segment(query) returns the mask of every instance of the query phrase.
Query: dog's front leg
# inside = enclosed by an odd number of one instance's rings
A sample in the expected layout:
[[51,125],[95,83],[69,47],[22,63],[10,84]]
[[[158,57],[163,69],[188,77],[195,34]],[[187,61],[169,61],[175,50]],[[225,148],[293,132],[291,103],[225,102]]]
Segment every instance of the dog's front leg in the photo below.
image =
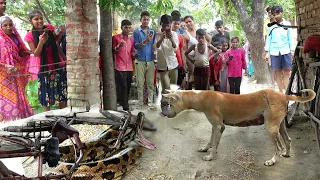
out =
[[214,129],[212,126],[212,130],[210,139],[208,143],[205,147],[199,149],[198,151],[201,152],[207,152],[212,146],[213,141],[214,137]]
[[203,160],[208,161],[212,160],[213,158],[217,153],[217,149],[223,132],[225,128],[225,127],[222,123],[221,125],[215,126],[214,125],[212,130],[213,134],[213,141],[210,142],[214,145],[213,146],[212,149],[209,155],[204,156],[203,159]]

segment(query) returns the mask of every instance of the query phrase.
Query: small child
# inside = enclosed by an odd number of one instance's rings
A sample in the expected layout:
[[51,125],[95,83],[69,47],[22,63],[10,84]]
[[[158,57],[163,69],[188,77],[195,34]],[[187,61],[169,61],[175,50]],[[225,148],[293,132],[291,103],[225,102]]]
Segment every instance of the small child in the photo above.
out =
[[231,38],[231,48],[226,52],[226,56],[228,68],[228,77],[230,88],[230,93],[233,94],[240,94],[240,88],[242,77],[242,69],[247,69],[245,58],[245,53],[243,49],[241,48],[239,48],[239,38],[235,36]]
[[228,50],[229,44],[229,43],[224,40],[222,41],[221,42],[222,46],[221,50],[223,51],[220,53],[222,66],[220,72],[220,90],[221,92],[225,92],[229,93],[230,91],[228,79],[228,71],[227,60],[225,55],[227,50]]
[[[191,46],[188,49],[185,53],[186,58],[193,64],[195,65],[194,72],[194,76],[195,90],[208,90],[209,88],[210,71],[209,62],[209,49],[216,52],[219,50],[211,45],[211,44],[207,43],[205,36],[206,36],[206,31],[203,29],[198,29],[196,32],[196,38],[198,42],[198,43]],[[192,59],[189,55],[190,51],[194,51],[194,59]]]
[[210,90],[212,86],[213,87],[215,91],[220,91],[220,82],[219,78],[220,76],[220,72],[222,68],[222,58],[220,54],[221,52],[222,46],[221,42],[217,41],[219,42],[214,42],[213,45],[215,47],[220,51],[216,52],[212,52],[212,50],[209,57],[210,61],[210,68],[211,72],[210,83]]

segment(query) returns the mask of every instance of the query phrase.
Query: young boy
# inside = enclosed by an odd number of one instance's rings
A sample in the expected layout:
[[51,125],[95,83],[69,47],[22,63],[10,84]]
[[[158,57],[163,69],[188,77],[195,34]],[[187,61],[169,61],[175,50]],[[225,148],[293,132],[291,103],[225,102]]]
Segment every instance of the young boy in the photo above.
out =
[[211,52],[210,55],[209,60],[210,58],[210,68],[211,72],[210,83],[210,90],[212,86],[213,87],[215,91],[220,91],[220,79],[219,81],[220,76],[220,72],[222,68],[222,58],[220,54],[222,47],[222,43],[220,42],[216,42],[212,44],[215,47],[220,51],[216,52]]
[[226,28],[224,27],[223,22],[222,20],[219,20],[215,22],[215,27],[218,33],[213,36],[212,39],[211,43],[213,44],[215,42],[219,42],[226,41],[229,45],[228,47],[230,47],[230,40],[230,36],[228,32],[226,32]]
[[[292,63],[292,57],[291,53],[293,53],[294,49],[292,41],[291,32],[291,28],[285,28],[279,27],[276,23],[272,26],[268,28],[268,34],[265,46],[265,59],[268,63],[270,55],[271,63],[271,68],[275,71],[276,79],[277,84],[280,92],[284,93],[287,87],[289,78],[289,74],[291,69]],[[289,25],[290,27],[291,23],[289,21],[285,21],[283,18],[284,13],[283,12],[283,8],[280,6],[272,6],[271,12],[273,16],[278,24]]]
[[[178,45],[179,41],[177,32],[171,31],[171,26],[172,20],[171,16],[166,14],[161,16],[160,21],[161,27],[161,31],[156,38],[155,49],[157,50],[158,70],[162,87],[162,94],[164,94],[166,89],[170,89],[170,84],[177,84],[178,74],[178,70],[179,64],[176,55],[176,50],[178,49]],[[169,114],[169,99],[163,96],[162,95],[161,104],[161,111],[162,109],[161,115],[166,116]]]
[[[206,31],[203,29],[198,29],[196,32],[196,38],[198,42],[198,43],[191,46],[188,49],[185,53],[186,58],[193,64],[195,65],[194,72],[194,76],[195,90],[208,90],[209,88],[210,73],[209,60],[209,49],[213,51],[218,52],[219,50],[206,42]],[[194,51],[194,58],[192,59],[189,55],[190,51]]]
[[122,33],[114,36],[112,38],[112,45],[113,53],[115,57],[115,78],[117,89],[117,98],[123,108],[124,111],[129,111],[129,107],[128,100],[130,92],[133,74],[133,69],[132,62],[134,58],[134,42],[133,38],[129,36],[129,34],[131,27],[132,23],[128,20],[122,20],[121,25]]
[[155,68],[153,52],[153,45],[155,41],[156,31],[149,27],[150,17],[150,13],[147,11],[143,11],[140,16],[141,26],[134,30],[133,34],[134,44],[135,49],[138,56],[136,59],[137,60],[135,65],[136,71],[136,79],[139,105],[139,109],[141,109],[143,104],[143,92],[144,82],[146,82],[148,91],[148,107],[153,110],[155,110],[155,107],[153,103],[154,84]]

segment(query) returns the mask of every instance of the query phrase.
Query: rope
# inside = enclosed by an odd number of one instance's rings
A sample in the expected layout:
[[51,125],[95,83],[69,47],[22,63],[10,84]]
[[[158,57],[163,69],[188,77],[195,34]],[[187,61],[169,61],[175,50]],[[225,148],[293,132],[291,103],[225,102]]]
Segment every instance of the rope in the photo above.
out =
[[[5,76],[8,77],[17,77],[26,76],[27,77],[33,75],[30,73],[17,73],[19,74],[14,74],[10,75],[12,74],[8,75],[4,75]],[[61,67],[63,68],[58,68],[46,71],[40,72],[37,74],[42,74],[54,72],[54,71],[66,69],[65,67]],[[4,74],[0,74],[1,75],[2,75]]]

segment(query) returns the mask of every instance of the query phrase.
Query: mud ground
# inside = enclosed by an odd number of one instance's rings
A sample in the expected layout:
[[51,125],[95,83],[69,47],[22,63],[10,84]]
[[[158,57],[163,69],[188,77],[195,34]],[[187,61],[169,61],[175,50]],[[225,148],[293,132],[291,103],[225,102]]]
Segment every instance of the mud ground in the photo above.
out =
[[[275,149],[269,136],[264,129],[264,126],[238,127],[227,126],[222,136],[218,150],[218,154],[213,161],[203,161],[202,157],[208,153],[196,152],[199,148],[205,146],[209,140],[211,132],[211,126],[203,114],[193,110],[189,110],[181,113],[173,119],[169,119],[159,115],[160,110],[154,111],[144,109],[147,118],[151,120],[157,125],[158,129],[156,132],[150,132],[144,131],[145,137],[157,145],[156,151],[146,150],[132,168],[122,179],[127,180],[186,180],[190,179],[207,180],[311,180],[320,180],[320,152],[318,149],[313,124],[305,117],[299,117],[288,131],[289,135],[292,139],[291,158],[279,158],[275,165],[270,167],[264,166],[263,163],[272,157]],[[241,93],[247,93],[271,87],[270,85],[259,85],[244,79],[241,88]],[[26,176],[33,176],[36,171],[36,161],[32,163],[24,163]],[[132,113],[138,113],[137,108]]]

